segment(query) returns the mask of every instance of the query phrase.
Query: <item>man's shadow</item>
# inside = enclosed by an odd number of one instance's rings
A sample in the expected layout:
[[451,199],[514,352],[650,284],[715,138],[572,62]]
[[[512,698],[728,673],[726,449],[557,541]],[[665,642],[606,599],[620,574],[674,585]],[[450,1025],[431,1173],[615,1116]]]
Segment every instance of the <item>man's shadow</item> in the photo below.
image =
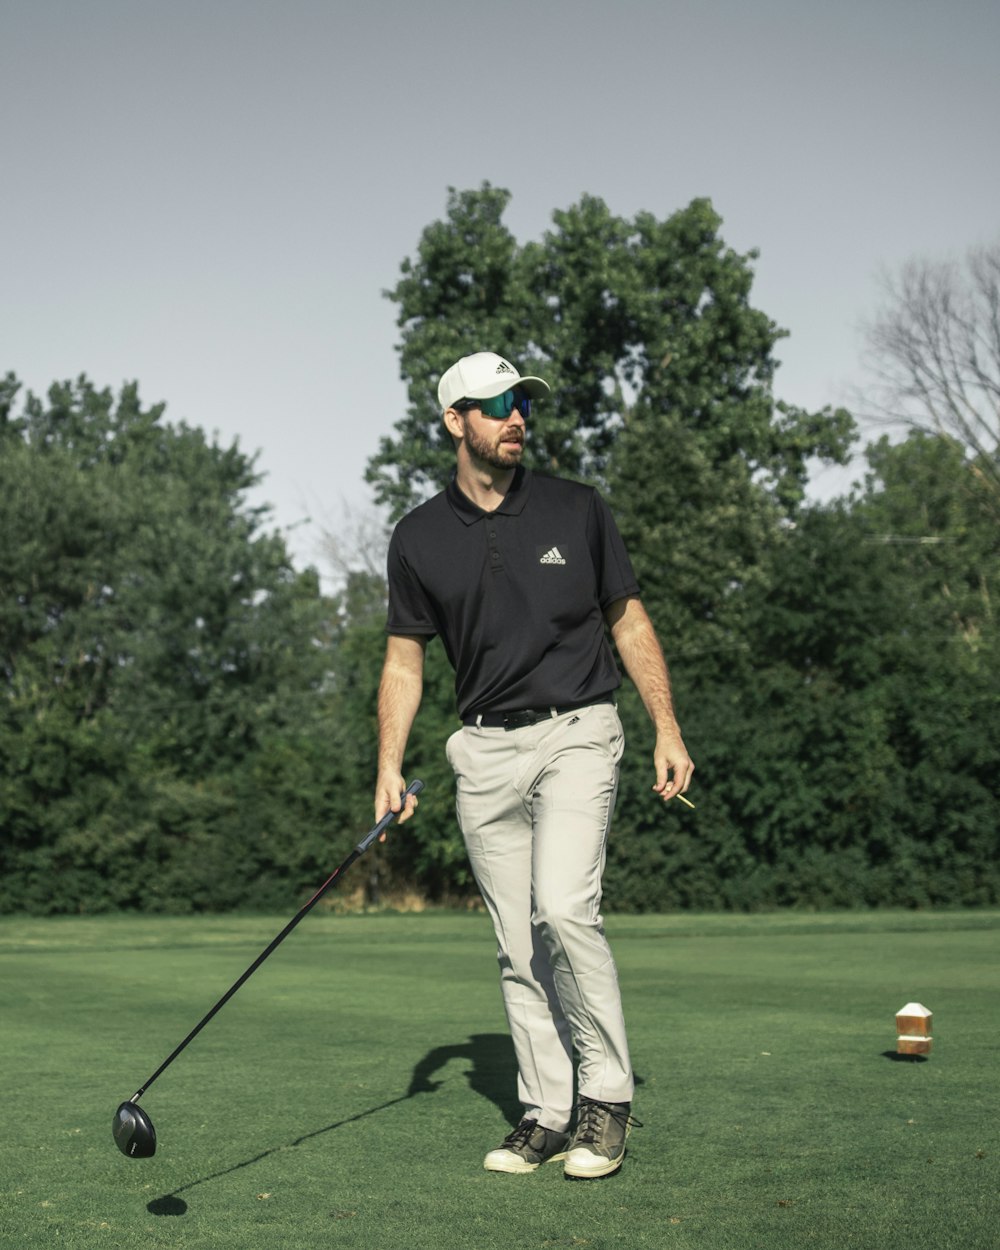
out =
[[494,1104],[512,1125],[520,1116],[520,1105],[516,1099],[517,1066],[511,1038],[504,1034],[473,1034],[466,1042],[433,1048],[415,1065],[407,1092],[300,1136],[292,1141],[272,1147],[229,1167],[191,1181],[147,1204],[147,1210],[153,1215],[184,1215],[188,1205],[179,1195],[200,1185],[253,1165],[282,1150],[294,1147],[423,1094],[433,1094],[443,1082],[433,1077],[453,1059],[466,1060],[470,1065],[466,1073],[471,1089]]
[[466,1060],[471,1065],[466,1073],[470,1088],[477,1094],[492,1102],[509,1122],[516,1123],[520,1116],[521,1109],[516,1097],[517,1063],[510,1036],[502,1034],[475,1034],[470,1036],[467,1042],[433,1048],[414,1068],[407,1096],[438,1090],[442,1082],[433,1080],[435,1074],[453,1060]]

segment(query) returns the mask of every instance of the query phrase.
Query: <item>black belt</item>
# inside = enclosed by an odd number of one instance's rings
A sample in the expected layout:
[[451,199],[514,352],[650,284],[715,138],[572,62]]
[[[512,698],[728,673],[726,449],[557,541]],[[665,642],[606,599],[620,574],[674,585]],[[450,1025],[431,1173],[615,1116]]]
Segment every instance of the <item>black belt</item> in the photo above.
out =
[[507,712],[485,712],[481,714],[469,714],[463,717],[463,725],[468,726],[480,726],[488,728],[501,728],[509,730],[530,726],[547,719],[594,705],[613,702],[612,695],[604,694],[587,700],[566,705]]

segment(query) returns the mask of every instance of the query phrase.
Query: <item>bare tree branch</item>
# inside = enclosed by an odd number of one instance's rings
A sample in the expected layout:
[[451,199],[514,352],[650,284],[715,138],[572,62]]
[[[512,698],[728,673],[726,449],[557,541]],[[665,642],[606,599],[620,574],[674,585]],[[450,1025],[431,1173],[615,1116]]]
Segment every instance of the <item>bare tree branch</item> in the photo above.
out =
[[908,262],[897,276],[887,275],[883,280],[885,300],[879,314],[866,326],[867,362],[875,383],[862,414],[874,422],[897,424],[958,440],[975,466],[977,476],[1000,494],[1000,242],[992,246],[969,250],[963,264],[922,259]]
[[361,574],[373,579],[384,579],[386,554],[388,549],[389,525],[383,512],[373,507],[362,511],[351,508],[346,502],[342,502],[340,522],[332,522],[328,519],[321,529],[319,548],[334,585],[343,587],[353,575]]

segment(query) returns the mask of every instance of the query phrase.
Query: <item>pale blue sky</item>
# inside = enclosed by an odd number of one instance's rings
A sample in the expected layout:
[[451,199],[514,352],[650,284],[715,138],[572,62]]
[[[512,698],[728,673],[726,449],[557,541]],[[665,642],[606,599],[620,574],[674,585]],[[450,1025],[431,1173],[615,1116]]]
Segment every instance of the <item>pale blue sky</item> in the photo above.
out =
[[[877,305],[877,273],[915,255],[952,256],[1000,237],[1000,167],[995,136],[1000,109],[1000,6],[993,0],[793,0],[535,1],[348,4],[314,0],[0,0],[0,283],[0,370],[13,369],[32,390],[83,371],[103,386],[137,378],[145,402],[166,400],[168,418],[199,424],[260,453],[263,490],[299,561],[316,560],[319,527],[369,503],[363,466],[402,412],[393,306],[381,297],[428,223],[444,214],[447,186],[476,187],[485,179],[513,191],[507,222],[521,240],[539,236],[556,210],[594,193],[622,216],[646,209],[663,218],[699,195],[713,198],[730,246],[760,249],[754,303],[792,333],[780,349],[777,397],[810,407],[846,401],[861,373],[859,323]],[[828,493],[841,479],[828,476],[815,489]]]

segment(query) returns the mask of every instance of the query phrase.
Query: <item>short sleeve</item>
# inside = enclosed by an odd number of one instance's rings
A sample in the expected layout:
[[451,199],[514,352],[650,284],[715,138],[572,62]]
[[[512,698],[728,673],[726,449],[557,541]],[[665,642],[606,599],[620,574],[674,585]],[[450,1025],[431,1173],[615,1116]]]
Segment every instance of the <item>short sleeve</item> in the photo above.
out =
[[387,561],[388,597],[387,634],[416,635],[431,637],[439,632],[431,604],[420,582],[405,555],[404,544],[398,526],[391,537]]
[[594,490],[588,526],[588,536],[596,574],[598,597],[602,612],[617,600],[638,594],[639,588],[631,562],[611,511],[606,502],[598,492]]

